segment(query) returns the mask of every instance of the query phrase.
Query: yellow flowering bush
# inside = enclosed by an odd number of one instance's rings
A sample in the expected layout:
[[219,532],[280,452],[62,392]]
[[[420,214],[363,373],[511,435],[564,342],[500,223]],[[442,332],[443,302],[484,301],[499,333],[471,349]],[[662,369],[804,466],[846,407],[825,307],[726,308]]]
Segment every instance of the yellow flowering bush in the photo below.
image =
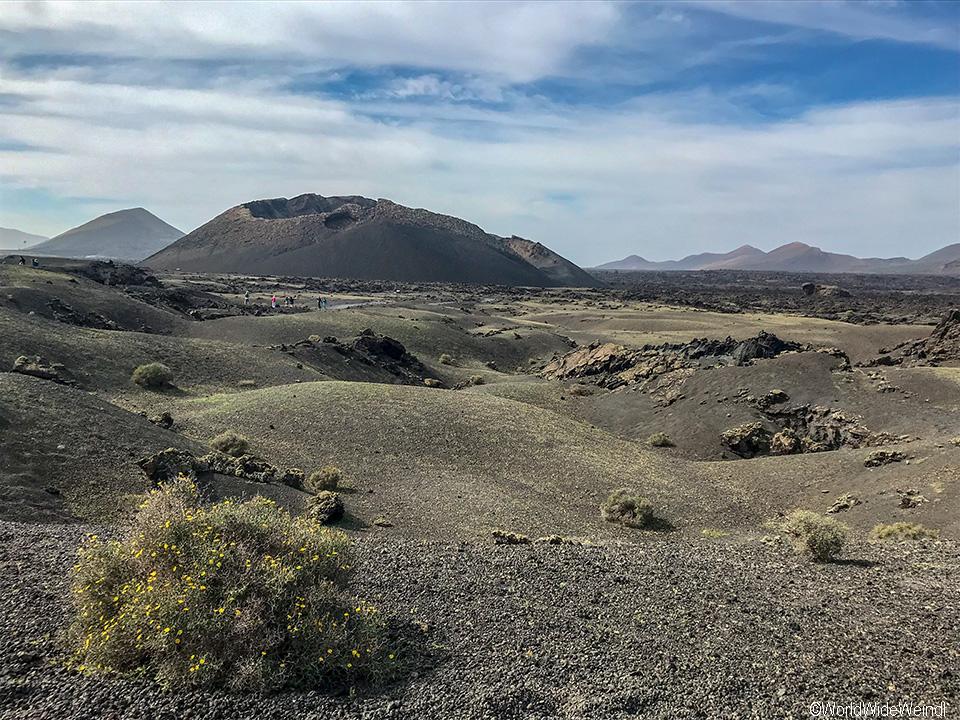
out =
[[352,566],[344,533],[325,528],[310,518],[295,518],[262,496],[240,503],[226,501],[203,507],[193,483],[184,476],[151,492],[141,507],[132,530],[122,539],[104,540],[91,535],[80,550],[72,585],[76,616],[69,631],[77,669],[88,672],[143,672],[167,686],[224,686],[236,690],[259,690],[286,687],[341,689],[390,679],[400,663],[386,626],[373,606],[349,598],[343,591]]

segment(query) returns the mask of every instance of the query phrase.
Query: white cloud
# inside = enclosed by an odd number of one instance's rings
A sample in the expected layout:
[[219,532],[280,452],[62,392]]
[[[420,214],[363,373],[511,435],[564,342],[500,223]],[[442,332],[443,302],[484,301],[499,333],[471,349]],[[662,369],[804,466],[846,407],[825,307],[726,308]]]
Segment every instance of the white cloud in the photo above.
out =
[[366,66],[401,65],[494,74],[515,81],[526,81],[551,73],[564,64],[578,46],[601,41],[619,21],[618,5],[607,2],[448,2],[247,2],[227,3],[189,2],[102,2],[90,0],[41,2],[5,2],[0,17],[0,31],[11,31],[4,40],[6,53],[82,53],[161,58],[301,58],[335,67],[345,64]]
[[[0,92],[20,97],[21,103],[0,116],[0,138],[47,149],[41,152],[0,151],[1,179],[12,186],[45,188],[63,196],[117,197],[127,205],[144,205],[184,230],[195,227],[226,208],[251,199],[309,192],[379,196],[464,217],[496,233],[528,235],[583,263],[593,264],[633,252],[656,258],[750,243],[766,248],[798,239],[835,250],[874,255],[919,254],[955,240],[960,233],[957,102],[954,98],[864,103],[812,111],[794,120],[762,125],[707,124],[669,107],[690,105],[689,95],[663,96],[655,103],[638,103],[615,110],[572,109],[531,102],[519,115],[459,106],[404,103],[411,116],[406,123],[377,121],[345,102],[276,92],[255,83],[205,89],[137,88],[72,79],[14,76],[0,75]],[[456,136],[446,131],[450,120],[496,125],[495,134]],[[561,205],[544,199],[554,195],[571,195],[577,202]]]
[[960,51],[960,30],[955,19],[951,22],[938,21],[927,17],[915,17],[900,3],[881,3],[856,0],[692,0],[692,4],[707,10],[731,15],[739,18],[828,32],[858,39],[883,39],[901,42],[934,45]]

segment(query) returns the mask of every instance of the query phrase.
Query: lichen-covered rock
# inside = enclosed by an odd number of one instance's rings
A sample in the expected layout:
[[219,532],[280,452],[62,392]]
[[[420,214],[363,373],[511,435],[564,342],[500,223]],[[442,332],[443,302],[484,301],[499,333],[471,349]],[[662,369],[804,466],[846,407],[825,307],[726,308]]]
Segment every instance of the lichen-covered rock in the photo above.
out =
[[344,504],[342,498],[339,493],[328,491],[322,491],[310,499],[307,509],[307,514],[322,524],[329,524],[342,519],[344,512]]
[[18,356],[15,361],[11,372],[23,374],[63,384],[69,384],[72,382],[65,375],[65,366],[61,364],[48,362],[40,356]]
[[203,467],[190,451],[173,448],[168,448],[136,461],[148,479],[154,485],[174,479],[181,474],[194,478],[200,472],[204,471]]
[[720,437],[722,444],[741,457],[748,458],[769,454],[771,448],[772,434],[760,421],[741,425],[723,431]]
[[769,451],[771,455],[787,455],[802,452],[803,446],[800,437],[791,429],[788,428],[775,433],[771,439]]
[[851,508],[861,504],[861,502],[859,498],[851,494],[846,494],[837,498],[832,506],[827,511],[828,514],[834,514],[848,510]]
[[905,460],[908,457],[903,452],[892,450],[875,450],[867,455],[864,461],[864,467],[877,467]]
[[530,544],[531,542],[530,538],[523,534],[500,530],[495,530],[491,532],[495,544],[502,545],[513,545]]

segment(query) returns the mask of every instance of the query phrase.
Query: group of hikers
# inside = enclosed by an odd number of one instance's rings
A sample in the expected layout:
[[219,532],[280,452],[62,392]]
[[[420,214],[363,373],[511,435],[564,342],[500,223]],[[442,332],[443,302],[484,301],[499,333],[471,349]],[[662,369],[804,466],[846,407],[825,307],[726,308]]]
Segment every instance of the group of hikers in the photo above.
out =
[[[270,301],[272,309],[276,309],[281,302],[283,306],[291,308],[295,306],[295,296],[285,296],[281,299],[274,293],[271,297]],[[317,310],[326,310],[328,307],[328,302],[326,298],[322,296],[317,296]],[[249,290],[245,290],[243,297],[243,305],[250,305],[250,294]]]
[[[35,268],[39,267],[39,260],[35,257],[31,259],[31,266]],[[25,266],[26,262],[25,258],[23,256],[19,256],[18,265]]]

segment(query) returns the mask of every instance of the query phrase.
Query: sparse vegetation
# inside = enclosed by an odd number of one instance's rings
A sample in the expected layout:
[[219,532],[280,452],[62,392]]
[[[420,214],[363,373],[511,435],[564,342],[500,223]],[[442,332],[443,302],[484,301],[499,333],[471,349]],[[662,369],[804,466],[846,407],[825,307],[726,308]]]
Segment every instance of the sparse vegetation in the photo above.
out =
[[389,679],[397,671],[399,650],[388,643],[385,625],[372,605],[346,597],[343,591],[352,565],[346,535],[323,528],[311,518],[294,518],[262,496],[240,504],[226,501],[207,507],[200,505],[194,484],[183,476],[151,493],[141,507],[134,526],[122,540],[103,540],[92,534],[82,548],[73,576],[73,596],[76,612],[69,634],[76,668],[83,672],[144,673],[167,687],[220,686],[238,690],[296,688],[342,688]]
[[897,522],[889,524],[878,524],[871,530],[870,539],[875,542],[888,540],[897,541],[910,540],[933,539],[939,537],[939,530],[928,528],[918,523],[902,522]]
[[729,532],[716,528],[703,528],[700,533],[705,537],[713,539],[718,539],[723,538],[729,536]]
[[478,385],[482,385],[486,382],[484,376],[477,374],[470,376],[468,380],[469,384],[474,386]]
[[334,491],[339,488],[343,480],[343,473],[338,467],[331,465],[327,465],[311,473],[306,482],[306,489],[310,492],[316,494],[322,491]]
[[592,386],[577,383],[570,386],[568,390],[568,393],[573,396],[589,396],[593,394]]
[[433,378],[424,378],[423,383],[426,387],[434,388],[438,388],[442,386],[442,382],[437,379]]
[[797,509],[787,515],[781,524],[781,530],[791,538],[798,553],[807,554],[816,562],[828,562],[836,558],[842,550],[847,534],[847,527],[831,518],[806,510]]
[[256,381],[247,379],[245,380],[241,380],[237,382],[237,386],[242,389],[248,389],[255,388],[257,385]]
[[454,365],[454,360],[453,356],[447,353],[441,353],[439,357],[439,363],[446,365]]
[[172,384],[174,377],[172,370],[164,364],[159,362],[152,362],[136,367],[131,376],[131,380],[136,384],[148,389],[155,390],[165,388]]
[[627,489],[619,489],[612,492],[600,506],[601,516],[606,522],[619,523],[632,528],[648,528],[654,523],[654,512],[651,503],[637,495],[634,491]]
[[669,436],[663,432],[655,432],[648,437],[647,440],[648,444],[653,447],[673,447],[676,445]]
[[234,457],[239,457],[247,453],[249,449],[249,442],[244,436],[231,430],[227,430],[211,439],[208,444],[213,449]]

